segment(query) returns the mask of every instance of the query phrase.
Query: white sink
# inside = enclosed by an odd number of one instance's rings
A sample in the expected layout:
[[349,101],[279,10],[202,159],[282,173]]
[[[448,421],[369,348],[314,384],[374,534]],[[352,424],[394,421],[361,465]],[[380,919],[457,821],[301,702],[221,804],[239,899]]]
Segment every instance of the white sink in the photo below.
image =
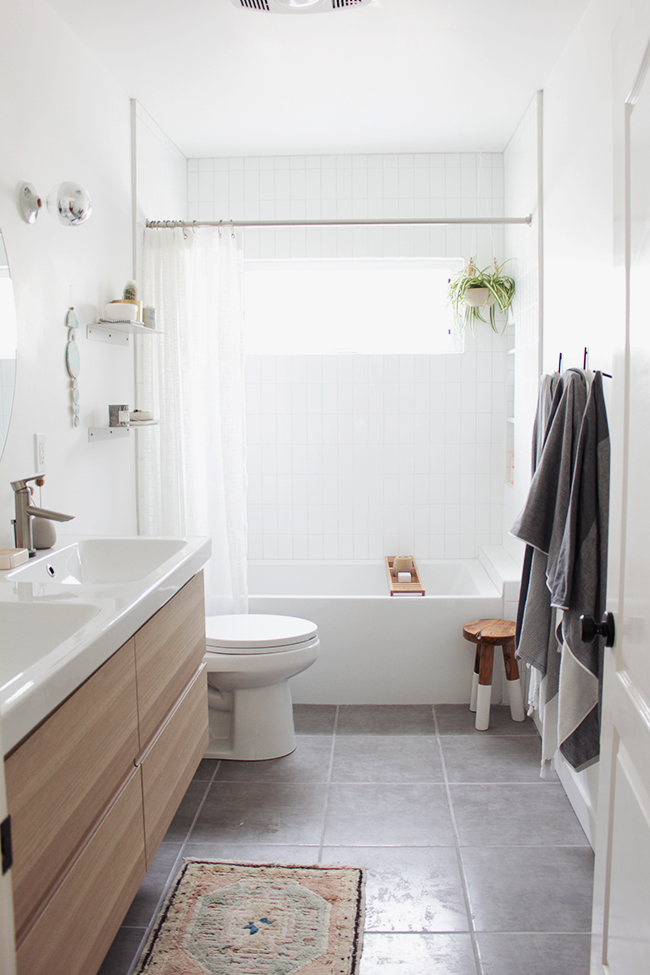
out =
[[58,541],[57,546],[11,571],[0,571],[0,709],[4,750],[8,751],[19,742],[115,652],[183,586],[204,566],[210,555],[210,540],[206,538],[93,537],[72,536]]
[[2,651],[0,655],[0,691],[7,691],[7,697],[11,698],[14,683],[37,661],[70,638],[94,617],[100,613],[100,607],[81,603],[0,602],[0,631],[2,635]]
[[129,583],[143,580],[184,548],[186,542],[181,539],[151,538],[140,536],[132,538],[93,538],[83,539],[34,559],[7,573],[6,578],[11,581],[30,582],[51,582],[67,585],[92,585]]

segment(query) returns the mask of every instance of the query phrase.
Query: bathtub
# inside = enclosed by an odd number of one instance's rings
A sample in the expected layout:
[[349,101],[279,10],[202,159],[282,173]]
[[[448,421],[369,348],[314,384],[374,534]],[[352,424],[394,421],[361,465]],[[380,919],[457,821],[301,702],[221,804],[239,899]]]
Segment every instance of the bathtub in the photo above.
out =
[[[318,623],[322,652],[316,664],[290,682],[295,704],[432,704],[469,702],[475,648],[462,637],[463,624],[478,618],[503,618],[503,594],[478,560],[438,561],[417,561],[426,596],[390,596],[383,561],[331,562],[268,561],[249,562],[249,611],[302,617]],[[500,700],[500,668],[496,654],[493,701]]]

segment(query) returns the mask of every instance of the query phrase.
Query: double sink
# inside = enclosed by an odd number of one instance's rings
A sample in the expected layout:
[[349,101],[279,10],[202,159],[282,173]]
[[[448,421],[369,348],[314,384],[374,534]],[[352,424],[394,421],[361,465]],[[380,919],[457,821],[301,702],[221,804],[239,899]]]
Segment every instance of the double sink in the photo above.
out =
[[205,538],[152,538],[140,536],[128,538],[71,538],[17,568],[0,572],[0,715],[2,719],[2,742],[5,753],[24,737],[116,651],[206,563],[210,555],[211,541]]

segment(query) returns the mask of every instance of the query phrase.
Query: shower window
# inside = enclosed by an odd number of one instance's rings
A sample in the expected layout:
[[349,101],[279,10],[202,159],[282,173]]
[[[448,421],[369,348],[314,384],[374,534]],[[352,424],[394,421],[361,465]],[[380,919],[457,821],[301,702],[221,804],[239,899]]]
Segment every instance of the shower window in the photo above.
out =
[[452,311],[447,299],[448,279],[463,265],[461,260],[404,259],[400,260],[245,260],[244,265],[245,350],[250,354],[274,354],[316,355],[353,353],[374,354],[434,354],[462,352],[462,343],[454,329]]

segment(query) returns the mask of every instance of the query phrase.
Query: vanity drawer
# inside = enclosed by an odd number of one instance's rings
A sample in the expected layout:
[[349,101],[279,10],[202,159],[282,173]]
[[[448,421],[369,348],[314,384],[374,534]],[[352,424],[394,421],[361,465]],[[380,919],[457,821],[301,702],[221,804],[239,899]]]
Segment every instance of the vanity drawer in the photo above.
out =
[[149,744],[202,661],[205,653],[205,621],[203,573],[199,572],[135,634],[137,685],[140,732],[140,747],[144,750]]
[[5,760],[7,800],[12,820],[14,863],[12,872],[16,932],[19,937],[48,893],[91,832],[106,806],[133,770],[134,758],[138,751],[137,706],[135,687],[134,642],[130,640],[84,683],[21,744]]
[[146,858],[148,868],[166,832],[205,751],[208,743],[208,720],[206,666],[202,664],[181,696],[172,712],[140,759],[142,769]]
[[97,827],[94,833],[22,941],[17,942],[17,975],[90,975],[98,970],[145,874],[140,769],[132,768],[131,776]]

